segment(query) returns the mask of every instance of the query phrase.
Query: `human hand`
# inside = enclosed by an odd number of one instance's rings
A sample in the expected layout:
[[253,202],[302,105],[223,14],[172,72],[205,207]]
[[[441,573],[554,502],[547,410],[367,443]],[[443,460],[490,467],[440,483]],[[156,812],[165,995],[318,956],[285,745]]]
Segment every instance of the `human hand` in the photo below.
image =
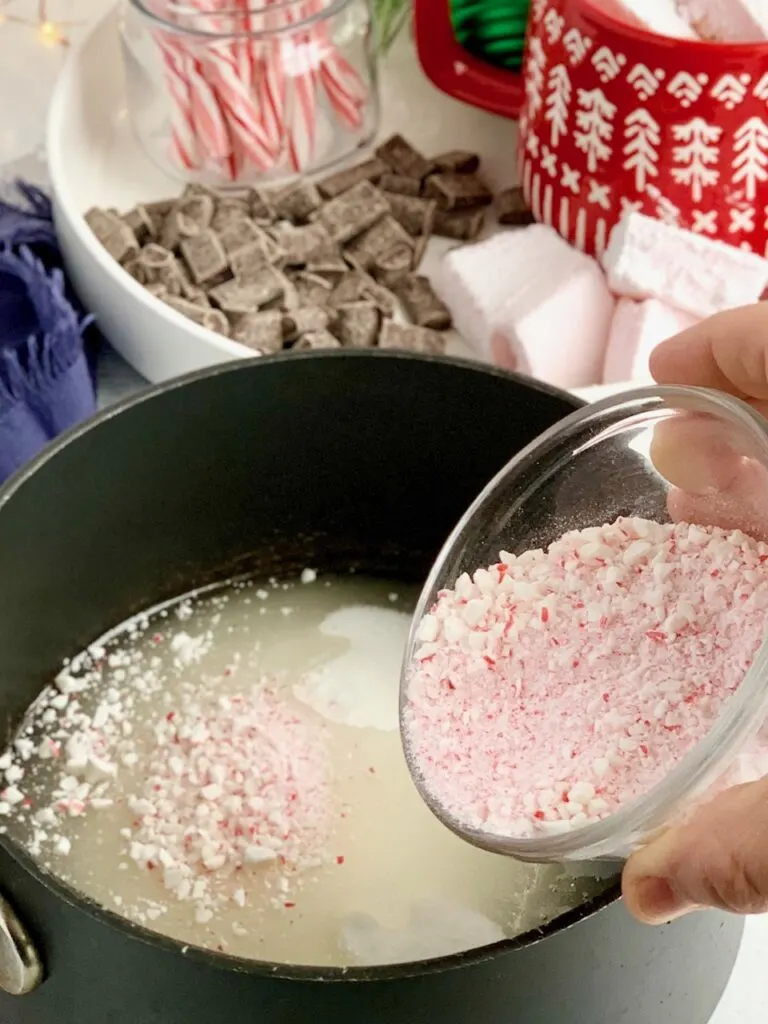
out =
[[[732,787],[698,809],[688,823],[672,828],[630,857],[623,872],[623,892],[627,909],[644,923],[661,924],[707,906],[743,914],[768,912],[768,776],[757,782]],[[690,421],[657,433],[651,454],[658,469],[678,490],[669,498],[672,517],[733,527],[768,539],[768,477],[762,467],[735,455],[726,437],[713,435],[710,425]],[[768,417],[768,302],[719,314],[659,346],[651,358],[651,372],[659,384],[702,386],[728,392],[748,402],[759,414]]]

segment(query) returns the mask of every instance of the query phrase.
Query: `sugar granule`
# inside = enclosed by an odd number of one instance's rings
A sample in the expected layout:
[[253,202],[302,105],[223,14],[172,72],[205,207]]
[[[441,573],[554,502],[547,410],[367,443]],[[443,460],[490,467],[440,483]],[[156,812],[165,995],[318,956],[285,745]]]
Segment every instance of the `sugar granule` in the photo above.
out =
[[709,730],[724,704],[740,685],[765,635],[768,612],[768,546],[741,533],[687,524],[663,525],[636,517],[566,534],[546,550],[529,551],[517,556],[502,551],[499,564],[460,576],[453,590],[444,590],[419,626],[419,641],[410,670],[404,728],[409,757],[431,795],[458,823],[508,837],[565,832],[605,817],[655,786]]

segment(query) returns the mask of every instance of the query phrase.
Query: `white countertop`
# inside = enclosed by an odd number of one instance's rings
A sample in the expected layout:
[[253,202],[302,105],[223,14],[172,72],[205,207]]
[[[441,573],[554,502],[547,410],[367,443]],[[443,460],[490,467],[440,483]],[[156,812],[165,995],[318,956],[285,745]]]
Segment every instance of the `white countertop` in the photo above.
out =
[[[39,158],[47,103],[65,52],[62,46],[47,47],[34,28],[2,17],[12,15],[33,19],[38,0],[9,0],[0,9],[0,96],[15,96],[15,105],[4,104],[0,119],[0,179],[17,173],[44,181],[44,165]],[[729,986],[710,1024],[765,1024],[768,1019],[768,920],[767,916],[748,920],[743,946]],[[73,42],[98,18],[112,6],[113,0],[48,0],[49,18],[57,24],[67,23],[63,28]],[[479,112],[471,113],[471,140],[464,139],[462,125],[467,125],[468,109],[439,96],[423,83],[418,83],[418,93],[440,106],[438,116],[454,118],[457,123],[456,145],[472,148],[480,131],[498,129],[509,131],[509,125]],[[100,366],[100,405],[105,406],[142,388],[146,384],[114,352],[106,352]],[[420,74],[414,67],[407,70],[408,76]],[[402,81],[402,69],[398,67],[398,78]],[[387,89],[385,73],[384,79],[385,101]]]

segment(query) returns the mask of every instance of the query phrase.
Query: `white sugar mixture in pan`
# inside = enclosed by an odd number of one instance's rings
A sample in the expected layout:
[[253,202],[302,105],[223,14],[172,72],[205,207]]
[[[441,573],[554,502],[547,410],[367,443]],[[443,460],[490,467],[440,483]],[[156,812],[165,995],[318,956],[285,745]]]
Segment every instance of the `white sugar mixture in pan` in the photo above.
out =
[[235,584],[176,602],[131,621],[73,661],[39,699],[0,763],[6,781],[0,795],[0,821],[50,870],[92,899],[138,923],[187,943],[269,961],[321,965],[374,964],[434,957],[499,940],[545,922],[597,891],[599,883],[569,880],[553,868],[531,867],[473,849],[445,830],[422,804],[408,776],[397,731],[399,670],[415,594],[393,584],[354,576],[326,578],[306,569],[299,581]]

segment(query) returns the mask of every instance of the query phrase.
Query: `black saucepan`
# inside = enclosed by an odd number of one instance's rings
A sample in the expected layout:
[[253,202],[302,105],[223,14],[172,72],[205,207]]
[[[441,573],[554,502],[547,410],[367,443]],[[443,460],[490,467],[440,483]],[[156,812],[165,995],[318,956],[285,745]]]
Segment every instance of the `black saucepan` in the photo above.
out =
[[[139,609],[238,568],[273,573],[310,564],[331,570],[350,566],[410,581],[421,581],[447,533],[479,489],[515,452],[575,406],[573,398],[514,376],[461,362],[379,353],[341,352],[279,356],[215,369],[157,388],[64,437],[0,492],[0,699],[6,735],[61,661]],[[40,872],[22,850],[3,837],[0,850],[0,984],[15,995],[0,993],[0,1020],[5,1024],[474,1024],[706,1024],[730,973],[743,931],[738,918],[699,913],[661,930],[645,929],[628,919],[615,888],[542,930],[496,946],[434,962],[376,969],[322,970],[241,961],[178,945],[126,924]]]

